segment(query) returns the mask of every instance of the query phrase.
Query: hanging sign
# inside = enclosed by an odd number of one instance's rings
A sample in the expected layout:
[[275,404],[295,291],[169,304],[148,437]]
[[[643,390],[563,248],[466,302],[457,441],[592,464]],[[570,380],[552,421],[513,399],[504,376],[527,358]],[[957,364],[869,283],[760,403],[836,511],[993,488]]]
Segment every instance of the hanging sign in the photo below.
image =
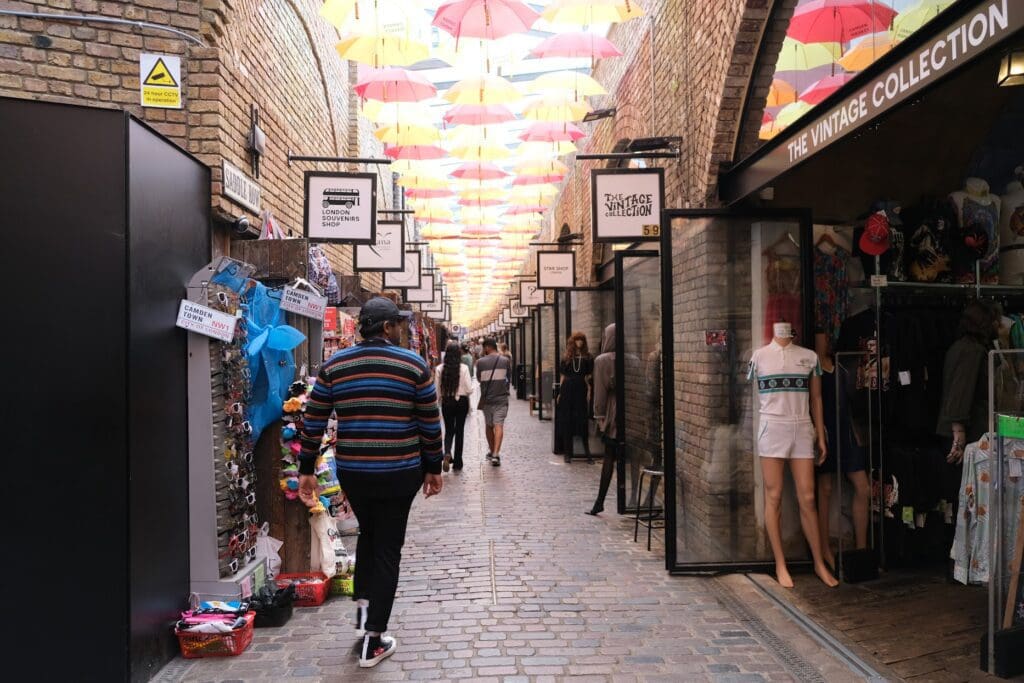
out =
[[537,286],[541,289],[570,289],[575,287],[575,252],[569,251],[539,251],[537,255]]
[[629,168],[625,169],[595,169],[591,170],[592,206],[592,226],[594,242],[629,242],[659,240],[660,236],[661,209],[664,203],[664,173],[662,168],[639,169]]
[[[919,91],[961,67],[1024,27],[1024,3],[1019,0],[990,0],[974,5],[970,10],[954,19],[946,10],[924,30],[929,32],[933,24],[937,36],[916,48],[885,71],[858,87],[851,81],[843,90],[850,89],[851,94],[818,113],[816,109],[789,132],[779,136],[765,147],[767,151],[722,176],[719,195],[728,204],[763,187],[775,178],[871,121]],[[902,51],[899,45],[893,53]],[[995,81],[995,66],[991,76]]]
[[222,192],[224,196],[256,214],[260,214],[261,196],[261,190],[259,185],[249,178],[239,169],[226,161],[222,161]]
[[383,285],[385,289],[406,289],[418,287],[421,281],[421,253],[418,251],[405,251],[403,269],[397,272],[386,271],[384,274]]
[[500,320],[501,324],[506,326],[510,326],[514,324],[514,322],[511,317],[510,311],[508,308],[504,308],[501,313]]
[[140,71],[140,96],[142,107],[182,109],[181,87],[181,58],[177,56],[140,53],[139,57]]
[[226,342],[231,342],[234,337],[237,320],[236,316],[226,313],[183,299],[180,303],[176,326],[199,334]]
[[404,226],[401,221],[378,221],[376,228],[376,243],[369,245],[356,245],[354,253],[354,271],[359,272],[401,272],[404,268],[405,240]]
[[531,281],[527,280],[519,283],[520,300],[524,306],[534,306],[546,304],[546,291],[538,287],[536,281]]
[[420,311],[427,313],[443,313],[445,304],[442,298],[440,290],[435,288],[433,301],[427,302],[423,302],[420,307]]
[[411,288],[406,290],[405,299],[407,303],[431,303],[440,296],[439,291],[434,288],[432,273],[424,273],[421,277],[420,287],[416,288]]
[[305,172],[304,236],[314,242],[361,244],[376,244],[377,209],[376,204],[377,175],[367,173],[318,172]]
[[520,299],[516,298],[511,300],[509,305],[510,317],[514,319],[524,319],[530,317],[530,312],[528,308],[522,305]]
[[318,320],[324,320],[328,302],[328,298],[311,291],[289,285],[284,288],[280,305],[281,309],[306,317]]

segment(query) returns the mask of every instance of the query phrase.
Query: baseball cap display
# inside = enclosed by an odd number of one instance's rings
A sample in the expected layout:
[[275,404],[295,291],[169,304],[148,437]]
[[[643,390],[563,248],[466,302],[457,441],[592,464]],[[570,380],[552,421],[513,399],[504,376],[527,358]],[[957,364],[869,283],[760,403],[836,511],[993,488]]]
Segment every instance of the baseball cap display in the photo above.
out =
[[391,320],[395,320],[401,318],[410,319],[414,314],[410,311],[403,311],[399,309],[395,303],[388,299],[383,297],[375,297],[366,302],[362,307],[359,314],[359,321],[361,325],[370,325]]
[[890,223],[884,210],[880,210],[868,217],[863,233],[860,238],[859,243],[860,250],[864,253],[873,256],[881,255],[890,248]]

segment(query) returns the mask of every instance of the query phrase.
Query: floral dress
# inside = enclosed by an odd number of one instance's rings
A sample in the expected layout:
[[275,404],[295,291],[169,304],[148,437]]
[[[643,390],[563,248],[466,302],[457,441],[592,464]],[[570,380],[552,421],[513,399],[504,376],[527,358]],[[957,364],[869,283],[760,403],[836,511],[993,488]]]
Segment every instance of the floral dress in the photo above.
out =
[[814,306],[816,327],[826,332],[830,340],[833,344],[838,340],[842,323],[846,318],[848,307],[848,283],[847,264],[850,254],[840,247],[836,247],[833,253],[827,253],[818,248],[814,249],[814,273],[815,285]]

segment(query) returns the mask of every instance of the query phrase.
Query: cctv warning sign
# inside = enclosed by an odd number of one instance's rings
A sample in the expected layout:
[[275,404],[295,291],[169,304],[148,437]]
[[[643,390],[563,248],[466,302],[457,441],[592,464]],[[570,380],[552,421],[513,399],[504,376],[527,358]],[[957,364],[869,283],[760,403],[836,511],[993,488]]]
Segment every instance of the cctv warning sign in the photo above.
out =
[[146,107],[169,108],[182,109],[180,63],[180,58],[176,56],[140,53],[140,92],[141,104]]

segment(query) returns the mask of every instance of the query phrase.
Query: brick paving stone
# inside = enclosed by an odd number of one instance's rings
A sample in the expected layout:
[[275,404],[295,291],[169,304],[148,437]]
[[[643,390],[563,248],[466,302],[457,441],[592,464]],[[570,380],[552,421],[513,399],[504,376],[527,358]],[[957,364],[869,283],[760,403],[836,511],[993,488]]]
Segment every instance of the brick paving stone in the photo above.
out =
[[[445,476],[445,489],[439,497],[415,502],[403,554],[402,575],[392,621],[400,651],[371,671],[357,668],[357,641],[351,631],[351,601],[335,598],[319,608],[298,609],[286,627],[257,630],[254,645],[241,657],[175,662],[178,677],[159,679],[192,681],[309,680],[367,682],[399,680],[468,680],[496,683],[598,681],[614,683],[715,681],[730,682],[797,680],[742,619],[720,602],[708,579],[672,577],[665,572],[662,546],[649,553],[643,543],[632,543],[632,519],[607,512],[596,518],[584,515],[596,491],[600,465],[566,464],[550,454],[551,426],[528,416],[525,402],[511,402],[501,469],[481,464],[483,434],[478,414],[467,422],[466,470]],[[794,628],[794,634],[783,639],[802,655],[814,651],[816,667],[831,674],[824,680],[855,680],[846,669]],[[607,502],[614,506],[614,489]]]

